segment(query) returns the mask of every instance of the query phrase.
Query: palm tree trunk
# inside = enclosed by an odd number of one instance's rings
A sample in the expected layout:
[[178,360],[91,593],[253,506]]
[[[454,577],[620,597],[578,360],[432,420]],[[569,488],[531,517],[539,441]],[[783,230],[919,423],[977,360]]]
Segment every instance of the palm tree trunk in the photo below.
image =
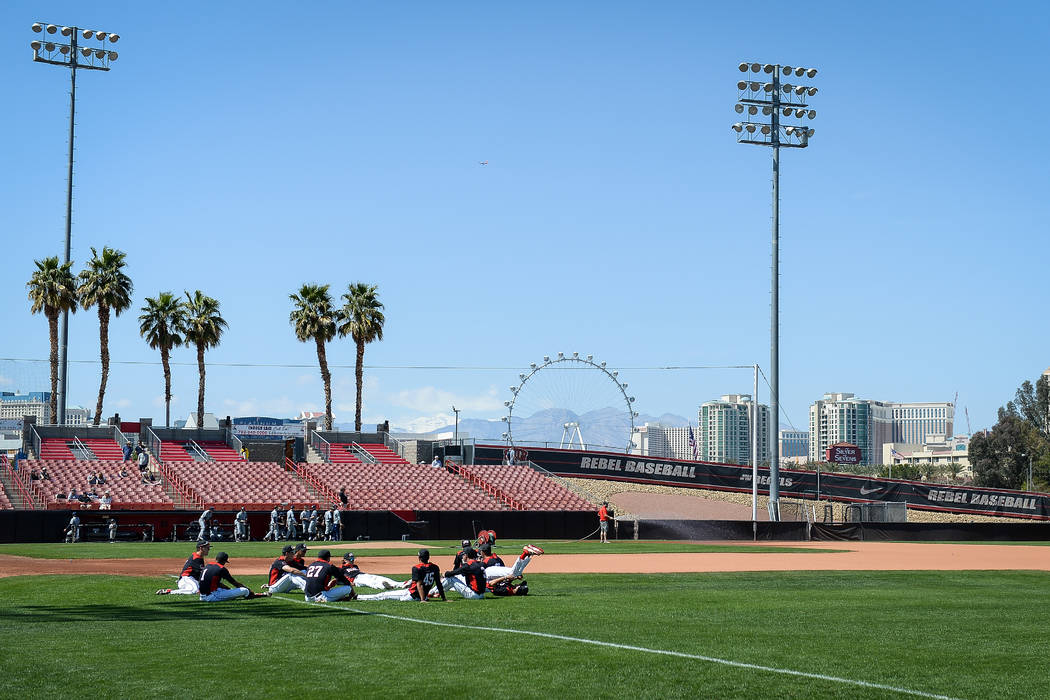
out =
[[361,419],[362,407],[362,391],[363,369],[363,358],[365,346],[364,339],[356,341],[357,348],[355,369],[356,391],[355,426],[355,431],[361,431],[362,417]]
[[171,381],[169,359],[169,351],[167,347],[161,346],[161,355],[165,384],[165,426],[170,428],[170,411],[171,389]]
[[197,413],[197,425],[198,429],[203,427],[204,402],[205,394],[205,373],[204,350],[203,344],[197,343],[197,358],[199,373],[199,383]]
[[51,384],[50,409],[52,424],[57,424],[58,359],[58,310],[48,307],[44,309],[48,319],[49,328],[50,350],[50,360],[51,372],[50,376]]
[[110,358],[108,345],[109,306],[99,303],[98,308],[100,345],[101,377],[96,409],[93,423],[96,427],[100,425],[100,420],[103,408],[103,402],[108,379]]
[[322,337],[316,337],[317,352],[321,375],[324,386],[325,396],[325,428],[328,432],[332,430],[333,419],[331,407],[331,376],[328,368],[324,343]]

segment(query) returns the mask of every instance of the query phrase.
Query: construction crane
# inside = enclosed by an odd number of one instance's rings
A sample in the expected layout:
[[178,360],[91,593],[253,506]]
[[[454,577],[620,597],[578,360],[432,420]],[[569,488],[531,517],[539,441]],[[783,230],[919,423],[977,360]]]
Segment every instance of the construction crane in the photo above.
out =
[[964,407],[964,410],[966,418],[968,433],[968,434],[972,436],[972,429],[970,425],[970,420],[967,407]]

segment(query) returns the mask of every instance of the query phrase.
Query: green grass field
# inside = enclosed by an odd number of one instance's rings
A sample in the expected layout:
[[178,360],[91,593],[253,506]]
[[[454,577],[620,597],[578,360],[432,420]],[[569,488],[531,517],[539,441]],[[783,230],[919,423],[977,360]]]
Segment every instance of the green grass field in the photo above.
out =
[[[1049,697],[1050,574],[1031,572],[795,572],[749,574],[531,575],[529,597],[466,601],[453,594],[448,603],[351,602],[314,606],[291,594],[252,601],[204,604],[191,597],[155,596],[152,591],[173,579],[110,576],[16,577],[0,579],[0,664],[6,697],[172,697],[206,693],[224,697],[282,697],[325,688],[337,695],[374,697],[443,696],[571,697],[862,698],[941,696],[964,698]],[[240,577],[257,589],[263,577]]]

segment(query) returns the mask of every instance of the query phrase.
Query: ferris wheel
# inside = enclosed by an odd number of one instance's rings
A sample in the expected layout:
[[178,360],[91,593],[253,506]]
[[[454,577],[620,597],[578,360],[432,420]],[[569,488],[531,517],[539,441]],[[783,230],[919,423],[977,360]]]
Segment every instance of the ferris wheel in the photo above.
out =
[[531,363],[529,371],[519,374],[520,382],[510,388],[512,397],[504,403],[508,410],[502,419],[507,425],[502,437],[511,446],[540,445],[576,449],[630,449],[635,419],[639,414],[632,409],[636,398],[627,394],[628,384],[620,381],[617,371],[608,369],[605,362],[596,362],[592,355],[581,356],[575,352],[569,355],[559,352],[555,358],[545,356],[542,363]]

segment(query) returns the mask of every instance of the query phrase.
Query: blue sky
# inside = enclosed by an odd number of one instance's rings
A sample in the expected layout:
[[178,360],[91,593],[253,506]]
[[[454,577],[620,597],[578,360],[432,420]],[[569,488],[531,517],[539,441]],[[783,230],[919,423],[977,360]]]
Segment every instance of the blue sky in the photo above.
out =
[[[1,5],[2,162],[1,358],[48,358],[46,321],[30,314],[24,291],[35,259],[61,253],[64,231],[69,71],[31,62],[32,21],[72,24],[121,33],[113,71],[79,73],[73,247],[76,270],[103,244],[127,251],[135,306],[111,324],[113,367],[104,413],[164,419],[160,359],[138,336],[136,317],[145,296],[198,289],[219,299],[230,327],[221,346],[210,352],[207,409],[221,415],[290,415],[323,406],[313,346],[297,342],[288,323],[289,295],[305,282],[330,283],[336,295],[356,280],[377,284],[388,316],[384,340],[366,351],[365,421],[421,428],[447,421],[454,402],[464,418],[498,418],[521,369],[559,351],[589,353],[622,371],[641,413],[695,416],[697,404],[725,393],[750,392],[751,372],[738,370],[651,370],[663,366],[769,364],[770,150],[734,143],[737,62],[752,60],[818,67],[812,147],[783,152],[781,175],[781,421],[805,427],[808,404],[830,390],[895,401],[959,401],[957,432],[965,432],[964,405],[976,429],[994,424],[996,409],[1050,364],[1046,285],[1040,273],[1047,250],[1046,145],[1037,122],[1050,100],[1040,84],[1050,12],[1038,3],[748,3],[364,3],[84,3],[14,1]],[[81,311],[70,324],[70,403],[93,407],[97,390],[97,319]],[[337,421],[352,421],[354,345],[343,339],[329,347]],[[184,418],[197,405],[194,354],[175,353],[173,417]],[[47,388],[47,365],[0,361],[0,390]]]

